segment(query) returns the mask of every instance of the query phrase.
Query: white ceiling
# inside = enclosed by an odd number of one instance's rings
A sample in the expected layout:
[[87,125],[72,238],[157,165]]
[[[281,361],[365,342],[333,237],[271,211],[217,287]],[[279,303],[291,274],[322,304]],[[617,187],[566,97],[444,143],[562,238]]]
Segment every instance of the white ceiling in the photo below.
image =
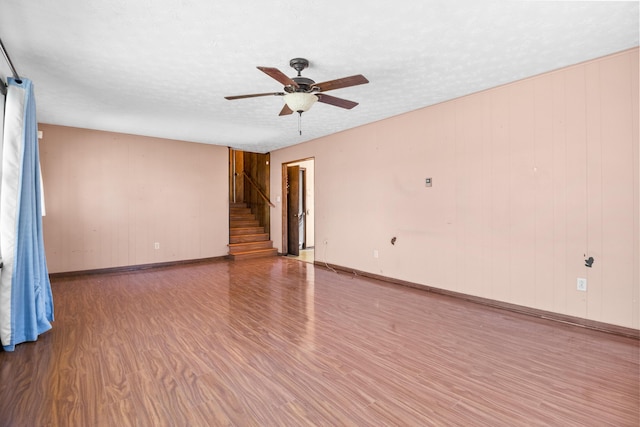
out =
[[[222,145],[250,151],[265,152],[292,145],[579,62],[638,46],[639,2],[511,1],[406,1],[370,0],[363,2],[340,0],[69,0],[47,1],[1,0],[0,35],[20,75],[34,81],[39,122]],[[282,97],[265,97],[228,101],[223,96],[282,91],[282,85],[255,68],[259,65],[278,68],[290,77],[296,73],[288,64],[292,57],[308,58],[311,66],[301,74],[320,82],[361,73],[371,83],[333,91],[329,94],[361,103],[351,110],[318,103],[302,116],[302,137],[298,133],[298,115],[278,116],[283,104]],[[0,75],[9,75],[9,69],[0,57]]]

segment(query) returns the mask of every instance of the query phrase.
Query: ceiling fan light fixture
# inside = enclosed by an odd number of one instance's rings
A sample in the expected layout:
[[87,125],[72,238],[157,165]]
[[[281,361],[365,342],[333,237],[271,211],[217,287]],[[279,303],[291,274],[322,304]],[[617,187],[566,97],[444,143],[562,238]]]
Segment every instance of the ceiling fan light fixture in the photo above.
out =
[[308,111],[311,107],[319,98],[315,95],[310,93],[302,92],[295,92],[291,93],[287,93],[284,97],[285,102],[292,111],[300,113]]

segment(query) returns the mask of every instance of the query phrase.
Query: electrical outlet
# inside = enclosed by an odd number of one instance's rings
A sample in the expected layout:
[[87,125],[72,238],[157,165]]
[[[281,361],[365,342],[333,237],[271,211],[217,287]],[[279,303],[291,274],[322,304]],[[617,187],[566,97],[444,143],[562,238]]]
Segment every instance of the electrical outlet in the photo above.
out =
[[587,290],[587,279],[585,278],[577,278],[577,290],[580,291],[586,292]]
[[378,258],[379,256],[378,250],[376,249],[374,249],[373,252],[373,256],[374,258]]
[[160,246],[159,242],[155,242],[154,245],[154,249],[158,250],[160,247]]

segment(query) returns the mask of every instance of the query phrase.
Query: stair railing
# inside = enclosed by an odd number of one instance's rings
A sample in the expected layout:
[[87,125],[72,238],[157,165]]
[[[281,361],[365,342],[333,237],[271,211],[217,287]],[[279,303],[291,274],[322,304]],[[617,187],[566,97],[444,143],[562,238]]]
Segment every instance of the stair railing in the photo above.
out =
[[243,175],[256,191],[261,198],[265,201],[272,207],[276,207],[269,199],[260,188],[246,172],[247,171],[243,171]]

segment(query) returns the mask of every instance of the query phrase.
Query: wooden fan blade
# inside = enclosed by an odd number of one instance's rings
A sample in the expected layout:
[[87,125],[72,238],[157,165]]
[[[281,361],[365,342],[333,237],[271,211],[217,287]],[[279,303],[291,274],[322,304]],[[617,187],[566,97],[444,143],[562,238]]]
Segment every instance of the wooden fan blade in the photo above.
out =
[[288,115],[292,114],[293,112],[286,103],[283,107],[279,114],[279,116]]
[[369,83],[369,81],[362,75],[356,75],[347,77],[324,82],[312,85],[315,87],[318,87],[323,92],[362,84]]
[[316,95],[318,98],[318,102],[321,102],[339,107],[347,109],[351,109],[358,105],[358,103],[353,101],[348,100],[327,95],[323,93],[317,93]]
[[272,92],[268,93],[252,94],[233,96],[226,96],[225,99],[230,100],[240,99],[256,97],[269,96],[282,96],[285,94],[282,92],[277,92],[273,93]]
[[258,66],[257,68],[265,73],[282,84],[286,86],[291,86],[298,87],[298,84],[293,80],[276,68]]

